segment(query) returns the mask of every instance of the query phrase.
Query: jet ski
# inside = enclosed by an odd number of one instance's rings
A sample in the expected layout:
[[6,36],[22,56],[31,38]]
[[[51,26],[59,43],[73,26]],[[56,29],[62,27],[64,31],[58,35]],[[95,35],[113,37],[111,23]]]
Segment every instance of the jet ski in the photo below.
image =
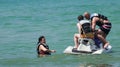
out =
[[90,54],[100,54],[104,53],[109,52],[111,51],[112,47],[111,45],[108,45],[104,50],[102,42],[98,39],[100,38],[96,38],[98,37],[93,34],[91,26],[90,21],[86,20],[81,20],[79,23],[81,27],[81,29],[80,38],[78,39],[79,45],[77,49],[74,48],[74,46],[68,46],[63,52],[63,53],[70,54],[85,54],[83,53]]
[[80,38],[79,41],[79,45],[77,49],[74,48],[74,46],[68,46],[63,52],[63,53],[68,54],[100,54],[107,53],[111,51],[112,47],[113,46],[109,45],[104,49],[103,48],[103,44],[101,43],[98,44],[100,45],[95,44],[95,40],[87,38]]

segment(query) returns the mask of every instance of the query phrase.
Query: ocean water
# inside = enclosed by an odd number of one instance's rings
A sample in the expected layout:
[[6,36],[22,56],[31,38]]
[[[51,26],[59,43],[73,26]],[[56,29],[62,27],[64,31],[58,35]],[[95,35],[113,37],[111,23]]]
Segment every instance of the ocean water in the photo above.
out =
[[[119,14],[120,16],[120,3],[119,5],[120,0],[108,0],[110,1],[104,0],[0,0],[0,67],[120,67],[120,40],[119,42],[120,31],[119,27],[120,23]],[[71,55],[63,54],[64,49],[68,46],[70,45],[74,45],[73,39],[74,33],[77,33],[77,29],[76,25],[77,21],[77,16],[84,13],[86,11],[87,11],[91,13],[97,12],[95,13],[100,13],[105,15],[108,17],[112,24],[112,29],[110,33],[107,38],[108,42],[109,41],[113,48],[111,53],[99,55]],[[56,50],[56,53],[53,53],[51,56],[43,57],[38,58],[37,55],[36,51],[37,41],[39,37],[39,36],[44,35],[46,38],[48,46],[49,44],[50,49],[52,49]]]

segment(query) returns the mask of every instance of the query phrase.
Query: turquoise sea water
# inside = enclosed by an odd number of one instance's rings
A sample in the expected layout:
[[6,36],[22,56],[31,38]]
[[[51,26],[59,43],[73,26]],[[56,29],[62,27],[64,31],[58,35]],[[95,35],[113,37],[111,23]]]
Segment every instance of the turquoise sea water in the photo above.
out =
[[[108,0],[110,1],[104,0],[0,0],[0,67],[91,67],[120,67],[120,47],[119,43],[120,43],[119,39],[120,31],[119,27],[120,23],[119,14],[120,16],[120,7],[119,0]],[[64,49],[68,46],[70,45],[74,45],[73,38],[74,33],[78,32],[77,31],[76,25],[77,21],[77,16],[84,13],[85,11],[89,11],[91,13],[97,12],[105,15],[109,18],[112,24],[112,29],[110,33],[107,38],[111,44],[113,48],[111,53],[107,54],[97,55],[69,55],[63,54]],[[40,36],[43,35],[46,37],[47,41],[48,44],[51,49],[55,49],[57,52],[47,57],[38,58],[36,52],[36,45],[38,37]]]

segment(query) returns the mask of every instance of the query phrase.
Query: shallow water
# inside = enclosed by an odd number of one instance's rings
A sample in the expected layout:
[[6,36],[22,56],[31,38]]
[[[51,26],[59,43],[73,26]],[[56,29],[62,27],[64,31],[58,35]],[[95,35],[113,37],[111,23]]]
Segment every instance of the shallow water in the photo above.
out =
[[[120,32],[119,28],[120,22],[119,24],[120,7],[119,0],[114,1],[110,0],[107,2],[104,0],[99,1],[97,0],[93,1],[85,0],[57,0],[38,0],[40,1],[34,0],[0,0],[0,51],[0,67],[90,67],[88,66],[95,67],[120,67],[120,51],[120,47],[119,42],[120,44],[119,38]],[[77,24],[77,16],[84,13],[85,11],[89,11],[91,13],[97,12],[105,15],[109,18],[112,23],[112,29],[110,33],[107,38],[109,41],[113,48],[111,53],[107,54],[97,55],[73,55],[63,54],[64,49],[68,46],[70,45],[74,45],[73,38],[74,33],[77,33],[76,22]],[[51,49],[55,49],[57,52],[51,55],[52,56],[42,57],[38,58],[36,52],[36,45],[38,37],[42,35],[46,36],[47,42]]]

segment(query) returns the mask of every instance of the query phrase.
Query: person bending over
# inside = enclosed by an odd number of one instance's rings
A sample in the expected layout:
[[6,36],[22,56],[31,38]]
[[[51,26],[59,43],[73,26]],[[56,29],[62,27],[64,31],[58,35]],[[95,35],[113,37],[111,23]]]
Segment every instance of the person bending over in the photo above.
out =
[[[106,37],[109,33],[111,29],[112,25],[106,16],[102,15],[103,14],[93,13],[90,18],[91,20],[92,25],[92,29],[95,33],[95,34],[103,43],[103,48],[106,48],[109,44],[109,43],[106,39]],[[95,29],[97,24],[98,27],[99,25],[99,29],[96,31]]]

